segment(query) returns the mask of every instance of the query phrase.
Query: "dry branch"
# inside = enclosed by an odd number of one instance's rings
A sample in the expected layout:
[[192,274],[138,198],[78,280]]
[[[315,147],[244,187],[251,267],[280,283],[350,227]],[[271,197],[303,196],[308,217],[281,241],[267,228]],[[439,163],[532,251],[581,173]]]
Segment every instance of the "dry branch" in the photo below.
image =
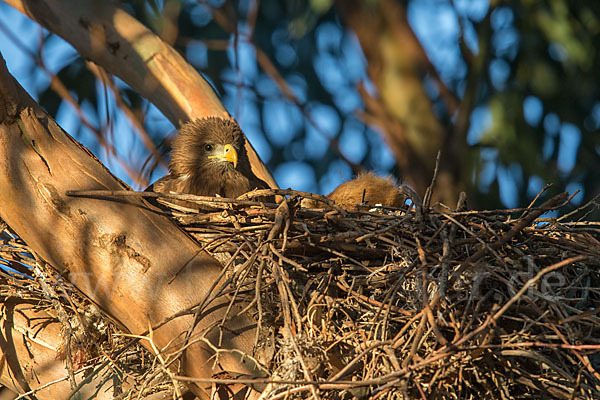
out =
[[[266,377],[253,379],[219,375],[201,379],[179,375],[170,377],[177,381],[224,385],[243,384],[263,390],[261,399],[297,398],[350,399],[363,397],[395,399],[408,398],[527,398],[594,399],[600,395],[599,353],[600,247],[595,223],[574,220],[568,224],[548,223],[535,217],[564,206],[565,194],[560,194],[536,207],[535,203],[526,209],[473,211],[463,209],[464,197],[455,212],[426,209],[419,219],[414,210],[361,207],[358,211],[305,209],[299,206],[305,193],[279,189],[266,194],[265,190],[243,196],[241,200],[212,198],[213,206],[222,210],[203,214],[184,212],[174,206],[165,209],[207,250],[226,265],[222,290],[243,302],[260,326],[253,352],[246,355],[264,361]],[[163,204],[182,196],[112,191],[71,193],[111,201],[138,196],[158,196]],[[277,207],[247,200],[265,194],[290,196]],[[578,210],[580,216],[599,205],[593,202]],[[197,197],[199,204],[211,202],[209,197]],[[194,202],[194,196],[185,195],[186,201]]]

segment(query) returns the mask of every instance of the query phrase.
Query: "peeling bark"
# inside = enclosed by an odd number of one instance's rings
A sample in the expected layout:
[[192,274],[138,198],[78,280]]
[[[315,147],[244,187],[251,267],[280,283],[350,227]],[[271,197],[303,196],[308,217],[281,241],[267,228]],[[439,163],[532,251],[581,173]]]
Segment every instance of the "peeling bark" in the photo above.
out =
[[[65,191],[94,189],[117,190],[129,189],[85,149],[66,133],[36,104],[7,71],[4,61],[0,56],[0,193],[0,216],[36,253],[64,275],[88,297],[132,333],[141,334],[179,312],[200,303],[210,296],[211,285],[219,279],[222,267],[215,259],[199,249],[198,245],[167,218],[150,211],[139,198],[121,202],[98,199],[68,197]],[[241,305],[234,305],[232,312],[233,318],[222,331],[206,329],[223,318],[229,300],[221,296],[209,302],[193,335],[192,341],[203,337],[216,345],[222,332],[221,348],[251,352],[255,326],[249,318],[237,315]],[[184,352],[182,370],[187,376],[207,378],[221,369],[253,375],[252,367],[242,362],[236,352],[226,351],[219,355],[219,364],[213,370],[212,349],[197,341]],[[175,351],[182,345],[183,335],[193,323],[193,316],[187,315],[174,319],[152,332],[156,346],[169,353]]]

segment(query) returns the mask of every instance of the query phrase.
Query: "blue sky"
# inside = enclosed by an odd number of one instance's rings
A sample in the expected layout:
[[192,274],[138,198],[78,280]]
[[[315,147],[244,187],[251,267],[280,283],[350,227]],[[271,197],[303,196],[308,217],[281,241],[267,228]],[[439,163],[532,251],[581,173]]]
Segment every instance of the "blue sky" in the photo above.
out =
[[[365,61],[356,38],[343,34],[339,26],[333,23],[318,25],[316,34],[319,51],[314,60],[319,79],[332,96],[336,105],[342,112],[341,116],[329,106],[308,99],[304,79],[293,75],[285,77],[297,97],[307,105],[308,118],[293,104],[283,99],[273,81],[258,68],[252,46],[241,43],[237,53],[240,72],[224,71],[222,77],[231,82],[243,81],[247,85],[256,87],[260,95],[267,97],[263,113],[269,113],[262,133],[256,94],[229,84],[222,96],[223,103],[236,118],[264,161],[268,162],[276,151],[289,151],[295,161],[284,162],[271,171],[280,186],[326,194],[351,177],[352,171],[344,161],[334,162],[319,181],[309,161],[319,160],[327,151],[328,139],[341,129],[340,149],[350,161],[358,162],[365,156],[367,143],[373,147],[370,162],[379,174],[388,174],[395,162],[391,153],[379,135],[363,126],[354,115],[354,111],[363,105],[353,85],[366,77]],[[408,11],[409,21],[443,80],[464,76],[466,69],[458,48],[459,20],[463,22],[466,44],[474,53],[478,47],[475,31],[465,17],[475,20],[483,19],[488,9],[488,0],[457,0],[454,7],[441,0],[411,1]],[[31,59],[3,30],[7,26],[31,53],[37,51],[41,35],[39,26],[0,1],[0,50],[11,72],[32,96],[49,84],[48,76],[32,66]],[[559,170],[567,172],[573,167],[581,133],[577,127],[544,114],[543,105],[536,97],[530,97],[522,104],[526,120],[532,125],[542,124],[559,137]],[[500,167],[496,161],[498,154],[493,149],[482,153],[484,167],[477,184],[484,191],[497,176],[501,190],[501,199],[507,207],[516,207],[517,195],[515,188],[522,178],[519,165]],[[115,140],[119,158],[140,169],[146,152],[136,135],[130,133],[133,129],[125,118],[119,115],[110,115],[113,123],[109,128]],[[509,57],[518,50],[518,36],[512,24],[512,13],[503,11],[493,15],[492,24],[497,32],[495,45]],[[75,51],[60,38],[53,36],[43,56],[45,64],[55,73],[75,58]],[[77,139],[92,150],[117,176],[139,190],[116,160],[97,146],[97,141],[89,131],[82,129]],[[468,135],[468,144],[475,145],[492,123],[492,115],[488,107],[479,107],[471,114],[471,128]],[[80,122],[70,105],[62,104],[56,120],[68,132],[76,132]],[[494,86],[501,91],[507,76],[506,63],[499,59],[492,63],[490,72]],[[204,67],[207,61],[206,49],[200,42],[188,48],[188,58],[196,67]],[[282,64],[295,62],[295,51],[285,40],[281,40],[274,55]],[[148,113],[155,126],[166,135],[173,131],[173,126],[151,105]],[[528,181],[529,190],[534,194],[545,184],[540,178]],[[299,130],[305,128],[308,133],[303,144],[295,140]],[[107,115],[98,122],[90,111],[87,116],[93,124],[101,128]],[[167,172],[159,168],[153,176],[153,181]],[[555,142],[549,139],[546,152],[550,152]],[[233,59],[237,55],[230,49],[227,55]],[[272,148],[264,137],[277,145]],[[113,100],[110,95],[107,103],[112,104]],[[84,111],[91,106],[83,104]],[[201,12],[196,18],[204,18]],[[333,48],[337,56],[331,54]]]

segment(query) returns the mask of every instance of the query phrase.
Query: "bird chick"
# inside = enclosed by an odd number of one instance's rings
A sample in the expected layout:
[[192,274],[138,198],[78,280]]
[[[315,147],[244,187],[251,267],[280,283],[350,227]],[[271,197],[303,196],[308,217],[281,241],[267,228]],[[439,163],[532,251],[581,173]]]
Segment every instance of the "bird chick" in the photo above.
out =
[[[213,117],[189,121],[180,129],[179,134],[173,142],[169,167],[169,174],[159,179],[146,190],[168,193],[172,191],[204,196],[219,196],[229,198],[234,198],[254,189],[265,189],[269,186],[252,172],[244,144],[244,136],[238,124],[232,120]],[[192,208],[199,208],[196,204]],[[185,205],[190,206],[191,202]]]
[[[405,185],[398,186],[394,180],[390,177],[386,178],[379,177],[370,172],[360,174],[354,179],[341,184],[334,191],[327,195],[329,199],[334,201],[338,206],[348,210],[355,210],[359,204],[375,205],[379,204],[390,207],[399,207],[403,206],[406,199],[415,195],[411,188],[409,191]],[[302,207],[315,208],[323,208],[322,203],[308,199],[304,199],[302,203]]]

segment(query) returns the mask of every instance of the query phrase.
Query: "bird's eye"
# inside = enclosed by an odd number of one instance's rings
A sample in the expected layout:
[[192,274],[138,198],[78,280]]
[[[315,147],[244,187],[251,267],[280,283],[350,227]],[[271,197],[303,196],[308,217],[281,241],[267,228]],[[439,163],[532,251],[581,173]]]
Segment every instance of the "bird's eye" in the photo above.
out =
[[210,144],[205,144],[204,146],[204,150],[207,152],[211,152],[213,150],[213,146]]

